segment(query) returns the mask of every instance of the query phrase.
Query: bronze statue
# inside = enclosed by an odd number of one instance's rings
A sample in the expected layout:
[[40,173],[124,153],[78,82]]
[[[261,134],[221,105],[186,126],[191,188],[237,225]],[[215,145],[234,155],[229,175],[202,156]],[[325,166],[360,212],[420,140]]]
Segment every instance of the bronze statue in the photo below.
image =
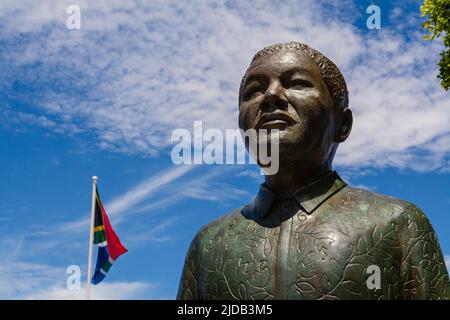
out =
[[319,52],[304,44],[291,42],[265,48],[255,55],[242,81],[239,96],[239,125],[241,129],[269,129],[266,138],[270,139],[271,129],[279,129],[279,172],[273,175],[267,175],[253,203],[238,209],[201,228],[190,245],[179,285],[177,299],[450,299],[449,278],[435,232],[423,212],[413,204],[402,200],[348,186],[332,168],[332,161],[339,143],[344,142],[351,132],[352,114],[348,106],[348,94],[344,78],[335,64]]

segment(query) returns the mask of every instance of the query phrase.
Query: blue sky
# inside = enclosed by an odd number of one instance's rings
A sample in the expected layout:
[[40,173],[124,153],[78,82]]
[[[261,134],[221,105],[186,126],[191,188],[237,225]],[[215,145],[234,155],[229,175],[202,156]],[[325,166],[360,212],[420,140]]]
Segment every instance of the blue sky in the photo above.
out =
[[[347,80],[350,94],[350,106],[354,113],[354,126],[350,138],[338,150],[334,167],[350,184],[411,201],[423,209],[435,228],[444,254],[450,263],[450,127],[450,96],[440,88],[436,78],[439,43],[424,43],[419,11],[420,1],[340,1],[333,5],[320,1],[283,1],[282,5],[258,0],[250,6],[239,1],[197,1],[191,2],[145,1],[2,1],[0,5],[0,190],[0,242],[3,252],[0,262],[0,298],[80,298],[84,292],[66,290],[66,268],[73,263],[81,267],[84,282],[87,262],[91,175],[99,175],[99,191],[112,223],[129,252],[114,265],[104,282],[94,288],[94,298],[174,299],[186,251],[193,236],[202,225],[252,200],[262,179],[254,165],[216,165],[176,166],[172,164],[170,133],[177,128],[192,130],[194,121],[201,120],[206,128],[237,128],[237,96],[240,79],[254,53],[266,45],[293,40],[304,42],[318,49],[338,64]],[[381,6],[381,30],[366,29],[366,7],[373,3]],[[81,30],[68,30],[66,8],[71,3],[81,7]]]

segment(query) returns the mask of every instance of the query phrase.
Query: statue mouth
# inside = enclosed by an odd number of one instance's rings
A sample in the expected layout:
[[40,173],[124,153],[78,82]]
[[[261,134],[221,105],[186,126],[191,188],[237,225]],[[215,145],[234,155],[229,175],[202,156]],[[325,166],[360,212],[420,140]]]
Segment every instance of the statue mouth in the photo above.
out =
[[282,112],[277,111],[275,112],[269,113],[265,113],[260,117],[255,126],[255,129],[279,129],[281,130],[296,123],[296,121],[288,115]]

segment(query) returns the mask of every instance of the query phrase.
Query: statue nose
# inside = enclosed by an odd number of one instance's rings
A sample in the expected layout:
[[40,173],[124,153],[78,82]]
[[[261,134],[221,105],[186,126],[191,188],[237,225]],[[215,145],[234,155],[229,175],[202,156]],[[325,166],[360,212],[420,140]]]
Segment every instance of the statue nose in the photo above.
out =
[[264,98],[261,104],[261,108],[263,112],[270,112],[279,109],[284,110],[288,108],[288,103],[283,94],[281,85],[276,82],[271,84],[264,94]]

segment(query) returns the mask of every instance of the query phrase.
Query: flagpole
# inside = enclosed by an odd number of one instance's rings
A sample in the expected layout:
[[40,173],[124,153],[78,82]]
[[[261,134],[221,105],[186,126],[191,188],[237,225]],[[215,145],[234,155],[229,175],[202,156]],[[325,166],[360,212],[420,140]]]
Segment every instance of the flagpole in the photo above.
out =
[[92,263],[93,241],[93,235],[95,212],[96,190],[97,176],[93,176],[92,179],[92,193],[91,214],[90,226],[89,245],[88,267],[87,276],[87,288],[86,299],[90,301],[91,281],[91,267]]

